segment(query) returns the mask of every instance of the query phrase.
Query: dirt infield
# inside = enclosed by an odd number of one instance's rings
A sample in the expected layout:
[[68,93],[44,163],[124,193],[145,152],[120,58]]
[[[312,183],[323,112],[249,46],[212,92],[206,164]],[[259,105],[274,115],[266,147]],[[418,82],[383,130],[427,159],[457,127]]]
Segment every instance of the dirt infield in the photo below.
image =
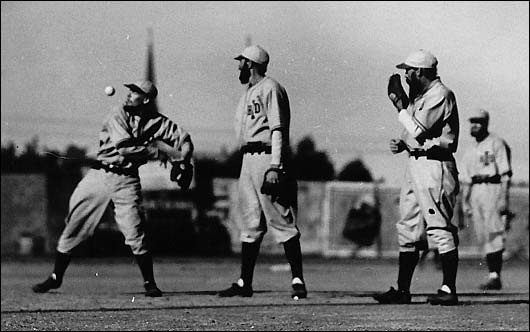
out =
[[132,258],[94,259],[75,259],[68,270],[62,287],[47,294],[33,294],[30,287],[33,283],[41,281],[52,268],[52,259],[3,260],[1,275],[1,330],[8,330],[428,330],[514,330],[529,331],[529,261],[509,261],[504,264],[504,290],[485,293],[477,290],[477,285],[484,280],[486,273],[483,263],[475,260],[461,262],[457,284],[461,305],[453,307],[433,306],[425,303],[426,297],[437,289],[442,277],[431,261],[417,268],[412,287],[413,303],[409,305],[379,305],[370,296],[376,292],[386,291],[390,285],[395,285],[397,270],[397,260],[362,260],[306,258],[304,266],[309,295],[306,300],[294,301],[289,296],[290,273],[283,258],[259,257],[254,282],[255,295],[251,298],[218,298],[214,292],[230,285],[239,275],[239,259],[235,257],[218,259],[208,258],[155,258],[155,273],[159,286],[165,292],[162,298],[147,298],[143,295],[140,273]]

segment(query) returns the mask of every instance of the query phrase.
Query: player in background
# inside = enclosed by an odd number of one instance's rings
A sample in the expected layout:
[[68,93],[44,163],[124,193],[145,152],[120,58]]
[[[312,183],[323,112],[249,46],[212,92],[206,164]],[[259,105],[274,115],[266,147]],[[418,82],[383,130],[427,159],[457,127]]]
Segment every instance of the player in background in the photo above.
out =
[[392,304],[411,304],[410,288],[413,274],[419,259],[419,250],[427,248],[427,243],[434,245],[439,251],[442,265],[443,281],[436,295],[429,296],[427,300],[430,304],[453,305],[458,303],[456,291],[456,279],[458,263],[458,244],[457,227],[451,224],[459,187],[457,166],[453,155],[457,150],[459,135],[459,120],[455,94],[441,82],[437,72],[438,59],[428,51],[420,50],[410,54],[405,61],[395,67],[405,70],[405,75],[409,88],[409,97],[405,95],[400,99],[395,99],[389,91],[389,96],[399,114],[398,119],[404,129],[401,139],[391,139],[390,150],[394,154],[406,151],[408,157],[405,178],[401,189],[399,207],[401,217],[397,224],[399,251],[399,268],[397,284],[397,290],[392,287],[387,292],[373,296],[379,303]]
[[463,209],[465,215],[472,218],[475,231],[484,251],[489,273],[488,281],[479,287],[484,290],[498,290],[502,289],[501,274],[507,227],[507,219],[509,215],[509,192],[512,174],[510,147],[503,139],[488,131],[488,127],[490,116],[486,110],[479,109],[469,118],[470,126],[470,133],[476,141],[465,155],[462,173],[463,201]]
[[[290,122],[290,107],[286,91],[278,82],[266,75],[270,55],[260,46],[253,45],[246,48],[235,59],[239,61],[239,79],[242,84],[247,85],[246,89],[237,106],[235,126],[238,142],[243,153],[242,167],[238,185],[239,193],[235,217],[241,236],[241,271],[239,280],[230,287],[217,293],[221,297],[243,296],[248,297],[253,295],[252,285],[254,268],[264,234],[269,230],[278,243],[282,243],[292,272],[292,298],[297,299],[305,298],[307,293],[303,276],[300,240],[300,233],[296,225],[297,195],[297,183],[290,167],[289,130]],[[260,189],[264,182],[279,184],[284,188],[278,196],[263,194]]]
[[122,106],[114,109],[104,123],[99,135],[99,148],[96,162],[76,187],[70,198],[68,215],[65,220],[65,227],[58,241],[53,272],[45,281],[31,287],[35,293],[42,293],[61,287],[64,274],[70,262],[72,250],[94,233],[109,203],[113,203],[116,222],[125,239],[125,244],[129,245],[136,260],[144,280],[145,295],[151,297],[160,297],[162,293],[155,283],[152,258],[147,245],[145,235],[145,218],[142,203],[141,186],[137,168],[150,160],[168,160],[167,155],[159,150],[159,142],[165,142],[164,146],[169,146],[187,162],[192,158],[193,146],[190,135],[178,125],[156,111],[155,102],[158,91],[152,82],[145,80],[132,84],[124,84],[130,91]]

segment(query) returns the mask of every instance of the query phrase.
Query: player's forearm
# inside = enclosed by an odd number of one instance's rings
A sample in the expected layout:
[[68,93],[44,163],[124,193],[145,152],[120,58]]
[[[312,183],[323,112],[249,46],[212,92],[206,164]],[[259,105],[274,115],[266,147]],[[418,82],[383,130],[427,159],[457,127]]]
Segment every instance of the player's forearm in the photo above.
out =
[[508,208],[509,198],[509,192],[511,184],[511,178],[505,175],[501,177],[501,199],[503,199],[504,200],[506,204],[506,208]]
[[277,129],[272,131],[271,140],[271,166],[274,167],[280,167],[282,164],[281,155],[282,157],[282,149],[283,145],[282,143],[283,139],[283,135],[281,129]]
[[117,150],[120,155],[127,159],[131,161],[143,161],[152,159],[156,159],[158,155],[158,150],[151,146],[143,146],[129,145],[133,143],[127,142],[122,142],[116,146]]
[[416,138],[421,135],[424,131],[412,118],[412,116],[404,109],[400,111],[399,112],[399,117],[398,115],[399,122],[403,125],[406,130],[412,137]]
[[193,155],[194,150],[194,146],[191,140],[188,135],[188,139],[185,140],[182,144],[181,149],[182,157],[184,161],[189,162],[191,159]]

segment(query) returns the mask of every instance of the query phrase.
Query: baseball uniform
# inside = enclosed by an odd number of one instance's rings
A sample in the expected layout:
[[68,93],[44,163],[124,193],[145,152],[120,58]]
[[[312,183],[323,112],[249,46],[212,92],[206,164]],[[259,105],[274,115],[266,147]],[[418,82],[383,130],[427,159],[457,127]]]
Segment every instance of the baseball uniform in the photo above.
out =
[[[241,242],[252,242],[261,237],[269,229],[279,244],[286,241],[299,233],[296,223],[296,182],[293,177],[289,177],[289,191],[285,193],[287,199],[273,202],[268,195],[261,194],[260,190],[266,170],[271,167],[271,139],[273,130],[281,130],[283,139],[282,143],[284,152],[288,150],[289,138],[290,112],[288,96],[285,90],[280,84],[270,77],[265,77],[255,85],[248,88],[240,100],[236,112],[236,132],[239,145],[244,152],[241,172],[239,182],[238,215],[237,222],[241,231]],[[289,156],[285,153],[282,159],[284,169],[289,172]],[[258,147],[261,152],[254,152],[254,147]],[[260,217],[263,213],[265,220]]]
[[464,160],[464,166],[462,172],[462,182],[467,185],[471,186],[471,189],[469,202],[472,208],[472,216],[474,228],[485,253],[488,254],[504,250],[506,236],[505,227],[505,223],[500,213],[498,204],[504,194],[501,182],[503,178],[508,181],[512,174],[510,155],[510,149],[507,143],[502,139],[493,133],[489,133],[487,137],[482,141],[473,143],[469,151],[465,155]]
[[[238,184],[238,198],[235,210],[235,221],[240,231],[241,249],[241,272],[239,280],[230,287],[217,293],[221,297],[243,296],[250,297],[253,293],[252,284],[254,268],[264,234],[269,230],[278,243],[282,243],[292,274],[292,288],[291,297],[295,300],[308,297],[303,276],[302,256],[299,238],[300,234],[296,224],[297,184],[291,170],[289,148],[290,107],[286,91],[277,81],[265,75],[269,61],[269,54],[258,44],[248,47],[234,59],[239,60],[240,82],[248,85],[237,106],[235,117],[236,136],[243,156],[240,176]],[[267,191],[271,186],[278,190]]]
[[[116,222],[125,239],[125,243],[130,247],[144,278],[145,296],[159,297],[163,293],[158,289],[154,280],[152,258],[146,246],[144,213],[141,206],[142,200],[140,179],[138,173],[138,167],[151,160],[162,157],[156,146],[156,141],[161,141],[177,150],[181,150],[189,157],[192,150],[191,138],[186,131],[163,115],[157,112],[153,106],[157,93],[156,87],[149,81],[141,81],[134,84],[125,84],[131,91],[122,107],[114,108],[103,124],[100,134],[99,147],[96,162],[77,186],[71,196],[69,204],[69,212],[65,220],[65,227],[58,241],[53,273],[43,282],[33,286],[33,292],[43,293],[61,286],[64,273],[69,265],[72,250],[94,233],[109,203],[113,203]],[[185,143],[186,149],[182,150]]]
[[456,100],[453,93],[438,78],[432,82],[427,91],[412,101],[407,109],[400,112],[399,118],[406,128],[403,132],[402,139],[407,144],[409,152],[404,184],[400,194],[400,212],[401,218],[397,224],[400,251],[415,251],[417,245],[422,245],[424,230],[430,238],[429,242],[436,246],[440,254],[454,250],[458,244],[457,229],[451,222],[459,188],[457,167],[453,155],[458,146],[459,122]]
[[400,114],[398,118],[404,129],[400,140],[391,140],[390,148],[393,153],[407,151],[408,156],[405,178],[401,189],[399,206],[400,218],[396,224],[400,250],[399,257],[398,290],[391,287],[389,291],[373,296],[379,303],[406,304],[411,303],[410,287],[414,271],[419,259],[419,251],[424,250],[431,246],[439,251],[442,268],[443,278],[442,285],[435,294],[427,296],[427,301],[434,305],[458,305],[458,298],[456,292],[456,279],[458,264],[458,241],[457,228],[451,222],[457,195],[459,191],[458,172],[453,153],[457,151],[459,135],[459,117],[455,94],[443,84],[437,74],[438,59],[428,51],[420,50],[410,54],[404,62],[395,67],[404,69],[409,86],[410,102],[407,107],[407,100],[396,99],[389,89],[389,97]]
[[131,247],[133,254],[138,255],[145,254],[147,250],[145,241],[140,180],[138,176],[138,167],[144,164],[149,160],[156,160],[158,155],[157,149],[148,145],[155,140],[161,140],[178,149],[185,140],[190,138],[188,133],[165,116],[159,113],[144,117],[126,112],[122,107],[115,109],[104,123],[100,135],[100,141],[96,165],[88,172],[75,189],[70,199],[69,212],[66,218],[66,226],[59,239],[57,250],[62,253],[69,253],[74,248],[93,234],[108,204],[112,201],[114,206],[115,219],[125,238],[125,243]]

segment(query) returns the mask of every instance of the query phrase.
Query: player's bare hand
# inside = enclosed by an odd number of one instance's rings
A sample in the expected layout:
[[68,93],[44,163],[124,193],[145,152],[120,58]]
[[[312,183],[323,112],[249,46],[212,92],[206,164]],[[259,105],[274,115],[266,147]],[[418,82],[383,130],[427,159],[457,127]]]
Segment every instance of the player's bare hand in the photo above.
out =
[[406,149],[406,146],[403,140],[399,139],[391,139],[389,144],[391,152],[394,154],[400,153]]
[[267,172],[266,179],[267,182],[272,183],[278,183],[279,181],[279,176],[278,171],[274,170],[269,170],[271,171]]

